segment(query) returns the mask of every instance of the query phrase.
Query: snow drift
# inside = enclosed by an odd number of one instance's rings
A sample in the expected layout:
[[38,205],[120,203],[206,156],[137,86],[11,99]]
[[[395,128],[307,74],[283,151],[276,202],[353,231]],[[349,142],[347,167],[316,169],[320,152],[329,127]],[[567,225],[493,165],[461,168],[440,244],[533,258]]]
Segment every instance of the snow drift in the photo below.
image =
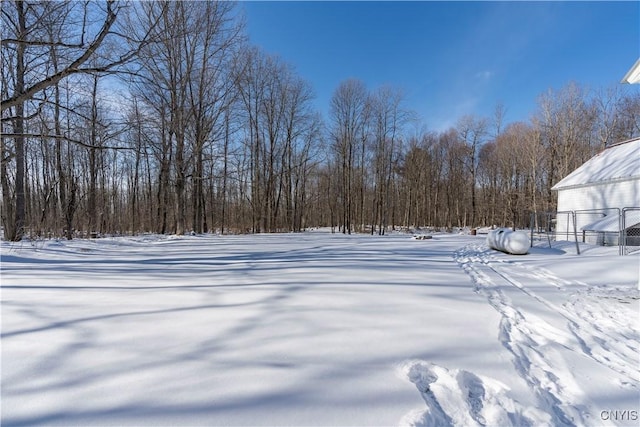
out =
[[487,237],[487,243],[492,249],[511,254],[522,255],[527,254],[530,246],[529,236],[524,231],[513,231],[507,228],[501,228],[490,231]]

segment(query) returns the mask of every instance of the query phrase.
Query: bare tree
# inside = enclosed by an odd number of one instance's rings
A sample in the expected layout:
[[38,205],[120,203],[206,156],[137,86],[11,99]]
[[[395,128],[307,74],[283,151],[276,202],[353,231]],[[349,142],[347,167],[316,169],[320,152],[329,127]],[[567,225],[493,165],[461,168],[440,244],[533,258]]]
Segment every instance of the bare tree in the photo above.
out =
[[194,190],[192,195],[193,203],[193,227],[195,232],[200,233],[206,230],[205,201],[204,184],[205,178],[204,155],[208,145],[228,138],[228,113],[235,98],[237,86],[233,72],[239,47],[242,42],[242,27],[234,21],[232,13],[234,5],[229,2],[207,2],[198,7],[196,27],[191,29],[195,34],[201,47],[194,52],[196,56],[194,63],[193,74],[188,80],[189,107],[192,112],[192,122],[191,126],[195,167],[192,177]]
[[391,194],[392,182],[400,150],[399,142],[402,129],[408,118],[408,112],[402,107],[403,95],[400,90],[386,86],[379,89],[373,94],[371,105],[373,126],[373,155],[375,168],[374,183],[375,188],[374,215],[374,222],[378,227],[378,234],[383,235],[394,210],[392,204]]
[[245,50],[240,65],[236,69],[239,95],[247,123],[246,130],[246,146],[248,150],[251,175],[250,180],[250,198],[252,221],[252,228],[253,232],[259,232],[264,221],[262,209],[264,202],[264,195],[263,174],[261,168],[263,160],[263,141],[261,131],[262,119],[261,115],[262,101],[265,92],[266,80],[269,74],[268,63],[262,53],[257,48]]
[[619,85],[615,85],[596,91],[594,97],[594,107],[596,110],[596,130],[599,141],[600,148],[605,148],[608,144],[630,139],[640,134],[640,92],[634,91]]
[[476,196],[478,157],[479,151],[486,138],[488,124],[486,119],[467,115],[458,120],[457,128],[460,138],[468,146],[468,156],[465,162],[470,173],[471,209],[471,216],[470,227],[476,226],[477,201]]
[[[111,0],[102,3],[94,2],[37,2],[15,0],[3,2],[2,15],[3,32],[2,43],[3,70],[2,77],[2,101],[0,109],[3,123],[12,123],[11,129],[2,129],[5,136],[3,146],[7,152],[6,136],[14,139],[11,156],[4,161],[15,160],[15,183],[14,200],[7,199],[8,195],[4,193],[4,205],[15,203],[15,208],[7,211],[13,214],[13,218],[4,218],[6,238],[20,240],[24,232],[25,222],[25,121],[37,115],[45,104],[49,103],[49,89],[56,86],[65,79],[75,75],[112,72],[132,59],[146,39],[135,40],[116,31],[116,18],[125,10],[118,2]],[[55,138],[60,139],[59,133]]]
[[549,207],[554,206],[554,195],[551,188],[558,180],[565,176],[593,155],[597,139],[594,136],[595,121],[597,116],[596,109],[589,103],[586,95],[582,88],[575,83],[571,83],[557,92],[549,91],[540,97],[538,110],[534,121],[540,128],[541,137],[547,153],[545,165],[547,169],[546,194]]
[[618,138],[621,140],[629,139],[640,136],[640,92],[631,92],[623,96],[618,106],[620,117],[620,124]]
[[362,133],[365,127],[367,108],[368,93],[364,84],[358,80],[348,80],[341,83],[334,93],[330,103],[330,117],[332,122],[331,131],[331,137],[333,141],[333,146],[340,166],[341,184],[340,192],[342,203],[342,218],[341,225],[343,233],[351,234],[353,217],[353,204],[354,158],[359,143],[363,143]]
[[[172,174],[173,223],[172,231],[182,235],[187,230],[189,222],[196,231],[201,232],[204,228],[204,153],[207,144],[221,138],[224,130],[222,117],[232,95],[234,84],[229,78],[230,70],[229,62],[233,61],[233,46],[239,35],[239,28],[232,24],[231,13],[233,4],[222,2],[189,3],[185,2],[143,3],[147,17],[145,31],[150,33],[155,41],[147,45],[140,53],[139,58],[141,79],[137,82],[137,90],[158,113],[162,127],[159,155],[160,159],[158,201],[161,232],[166,231],[166,218],[170,206],[169,187]],[[188,193],[189,177],[193,185],[191,209],[193,215],[188,222]]]

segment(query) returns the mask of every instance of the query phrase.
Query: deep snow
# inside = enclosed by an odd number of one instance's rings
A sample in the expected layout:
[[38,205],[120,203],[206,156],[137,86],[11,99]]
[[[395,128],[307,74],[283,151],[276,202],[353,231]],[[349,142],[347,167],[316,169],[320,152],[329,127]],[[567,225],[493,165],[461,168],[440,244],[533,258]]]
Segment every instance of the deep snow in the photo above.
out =
[[2,326],[1,425],[400,425],[637,425],[640,394],[639,255],[619,257],[616,248],[583,247],[581,257],[571,253],[575,248],[564,242],[553,248],[535,247],[525,256],[512,256],[488,249],[482,236],[436,234],[430,240],[416,240],[407,235],[373,236],[345,236],[320,231],[300,234],[237,236],[141,237],[11,244],[2,241],[1,292]]

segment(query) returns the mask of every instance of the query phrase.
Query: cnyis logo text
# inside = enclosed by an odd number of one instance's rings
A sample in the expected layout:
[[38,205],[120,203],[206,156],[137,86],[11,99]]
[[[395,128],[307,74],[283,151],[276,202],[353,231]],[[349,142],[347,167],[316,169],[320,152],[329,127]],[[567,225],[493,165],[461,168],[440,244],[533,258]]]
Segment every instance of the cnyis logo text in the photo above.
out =
[[636,421],[640,419],[638,410],[604,410],[600,412],[600,416],[601,420],[606,421],[610,420],[613,421]]

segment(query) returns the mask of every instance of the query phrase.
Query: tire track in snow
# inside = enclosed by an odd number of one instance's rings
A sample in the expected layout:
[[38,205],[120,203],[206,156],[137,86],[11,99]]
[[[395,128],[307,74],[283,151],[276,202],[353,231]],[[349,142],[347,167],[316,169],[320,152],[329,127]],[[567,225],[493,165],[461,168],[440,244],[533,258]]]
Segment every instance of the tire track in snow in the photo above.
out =
[[[490,303],[501,315],[499,338],[505,348],[513,354],[516,370],[533,390],[540,403],[540,407],[548,412],[554,425],[589,425],[589,419],[583,403],[586,399],[579,390],[569,368],[565,366],[560,351],[564,345],[558,343],[558,338],[566,343],[566,333],[557,329],[533,315],[524,313],[516,308],[511,300],[500,288],[500,282],[515,287],[544,304],[554,311],[559,309],[526,291],[521,284],[515,284],[509,277],[493,268],[487,256],[486,245],[469,245],[455,252],[454,258],[467,274],[471,276],[476,292],[487,297]],[[555,376],[554,372],[562,372],[562,377]],[[539,280],[547,280],[548,278],[535,277]]]

